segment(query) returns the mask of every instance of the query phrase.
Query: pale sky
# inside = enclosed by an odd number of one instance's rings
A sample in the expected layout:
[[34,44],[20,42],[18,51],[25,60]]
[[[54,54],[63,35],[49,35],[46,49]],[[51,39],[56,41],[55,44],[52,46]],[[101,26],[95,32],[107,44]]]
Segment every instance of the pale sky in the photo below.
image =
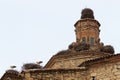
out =
[[38,61],[43,61],[43,65],[45,65],[52,55],[56,54],[59,51],[67,49],[69,44],[70,44],[75,41],[75,37],[74,26],[75,22],[80,19],[81,14],[81,10],[85,8],[91,8],[94,12],[95,19],[99,21],[101,25],[100,29],[101,29],[100,37],[102,42],[106,45],[112,45],[115,49],[115,53],[119,53],[120,51],[120,21],[120,0],[0,0],[0,55],[0,76],[2,76],[6,70],[10,69],[9,66],[14,65],[18,66],[17,67],[16,69],[20,71],[21,67],[24,63],[30,63]]

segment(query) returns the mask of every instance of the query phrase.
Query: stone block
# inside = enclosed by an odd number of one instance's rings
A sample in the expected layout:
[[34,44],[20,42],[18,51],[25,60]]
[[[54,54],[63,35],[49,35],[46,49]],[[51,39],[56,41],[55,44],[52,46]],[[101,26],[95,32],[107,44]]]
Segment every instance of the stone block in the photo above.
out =
[[120,72],[118,71],[113,73],[115,74],[113,75],[119,75],[120,77]]

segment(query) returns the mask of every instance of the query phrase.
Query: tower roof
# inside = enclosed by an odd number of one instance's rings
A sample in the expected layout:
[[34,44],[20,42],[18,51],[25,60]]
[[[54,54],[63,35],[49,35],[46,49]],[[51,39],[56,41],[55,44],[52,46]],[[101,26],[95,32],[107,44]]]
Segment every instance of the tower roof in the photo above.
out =
[[93,10],[90,9],[90,8],[86,8],[82,10],[81,15],[81,19],[89,18],[94,19],[94,15]]

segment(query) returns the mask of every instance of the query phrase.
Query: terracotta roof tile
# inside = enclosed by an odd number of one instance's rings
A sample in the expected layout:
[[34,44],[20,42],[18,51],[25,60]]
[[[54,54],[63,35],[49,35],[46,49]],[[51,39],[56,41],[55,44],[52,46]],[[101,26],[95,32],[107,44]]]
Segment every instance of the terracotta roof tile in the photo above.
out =
[[87,66],[92,64],[98,61],[100,61],[104,59],[108,59],[116,56],[120,56],[120,52],[119,54],[115,54],[104,56],[97,58],[89,60],[86,61],[79,65],[78,67]]

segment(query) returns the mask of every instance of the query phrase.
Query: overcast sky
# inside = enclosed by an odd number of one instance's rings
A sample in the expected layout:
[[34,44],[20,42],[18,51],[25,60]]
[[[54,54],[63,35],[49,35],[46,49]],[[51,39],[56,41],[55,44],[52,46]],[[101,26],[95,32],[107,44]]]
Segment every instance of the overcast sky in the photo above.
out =
[[101,29],[100,37],[102,42],[106,45],[112,45],[115,49],[115,53],[119,53],[120,51],[120,4],[120,0],[0,0],[0,76],[2,76],[5,71],[11,68],[8,67],[12,65],[17,65],[17,70],[20,70],[22,65],[25,63],[30,63],[38,61],[43,61],[43,65],[45,65],[52,55],[56,54],[57,52],[68,48],[68,45],[75,41],[75,37],[74,26],[75,22],[80,19],[81,14],[81,10],[85,8],[90,8],[94,11],[95,19],[99,21],[101,25],[100,29]]

